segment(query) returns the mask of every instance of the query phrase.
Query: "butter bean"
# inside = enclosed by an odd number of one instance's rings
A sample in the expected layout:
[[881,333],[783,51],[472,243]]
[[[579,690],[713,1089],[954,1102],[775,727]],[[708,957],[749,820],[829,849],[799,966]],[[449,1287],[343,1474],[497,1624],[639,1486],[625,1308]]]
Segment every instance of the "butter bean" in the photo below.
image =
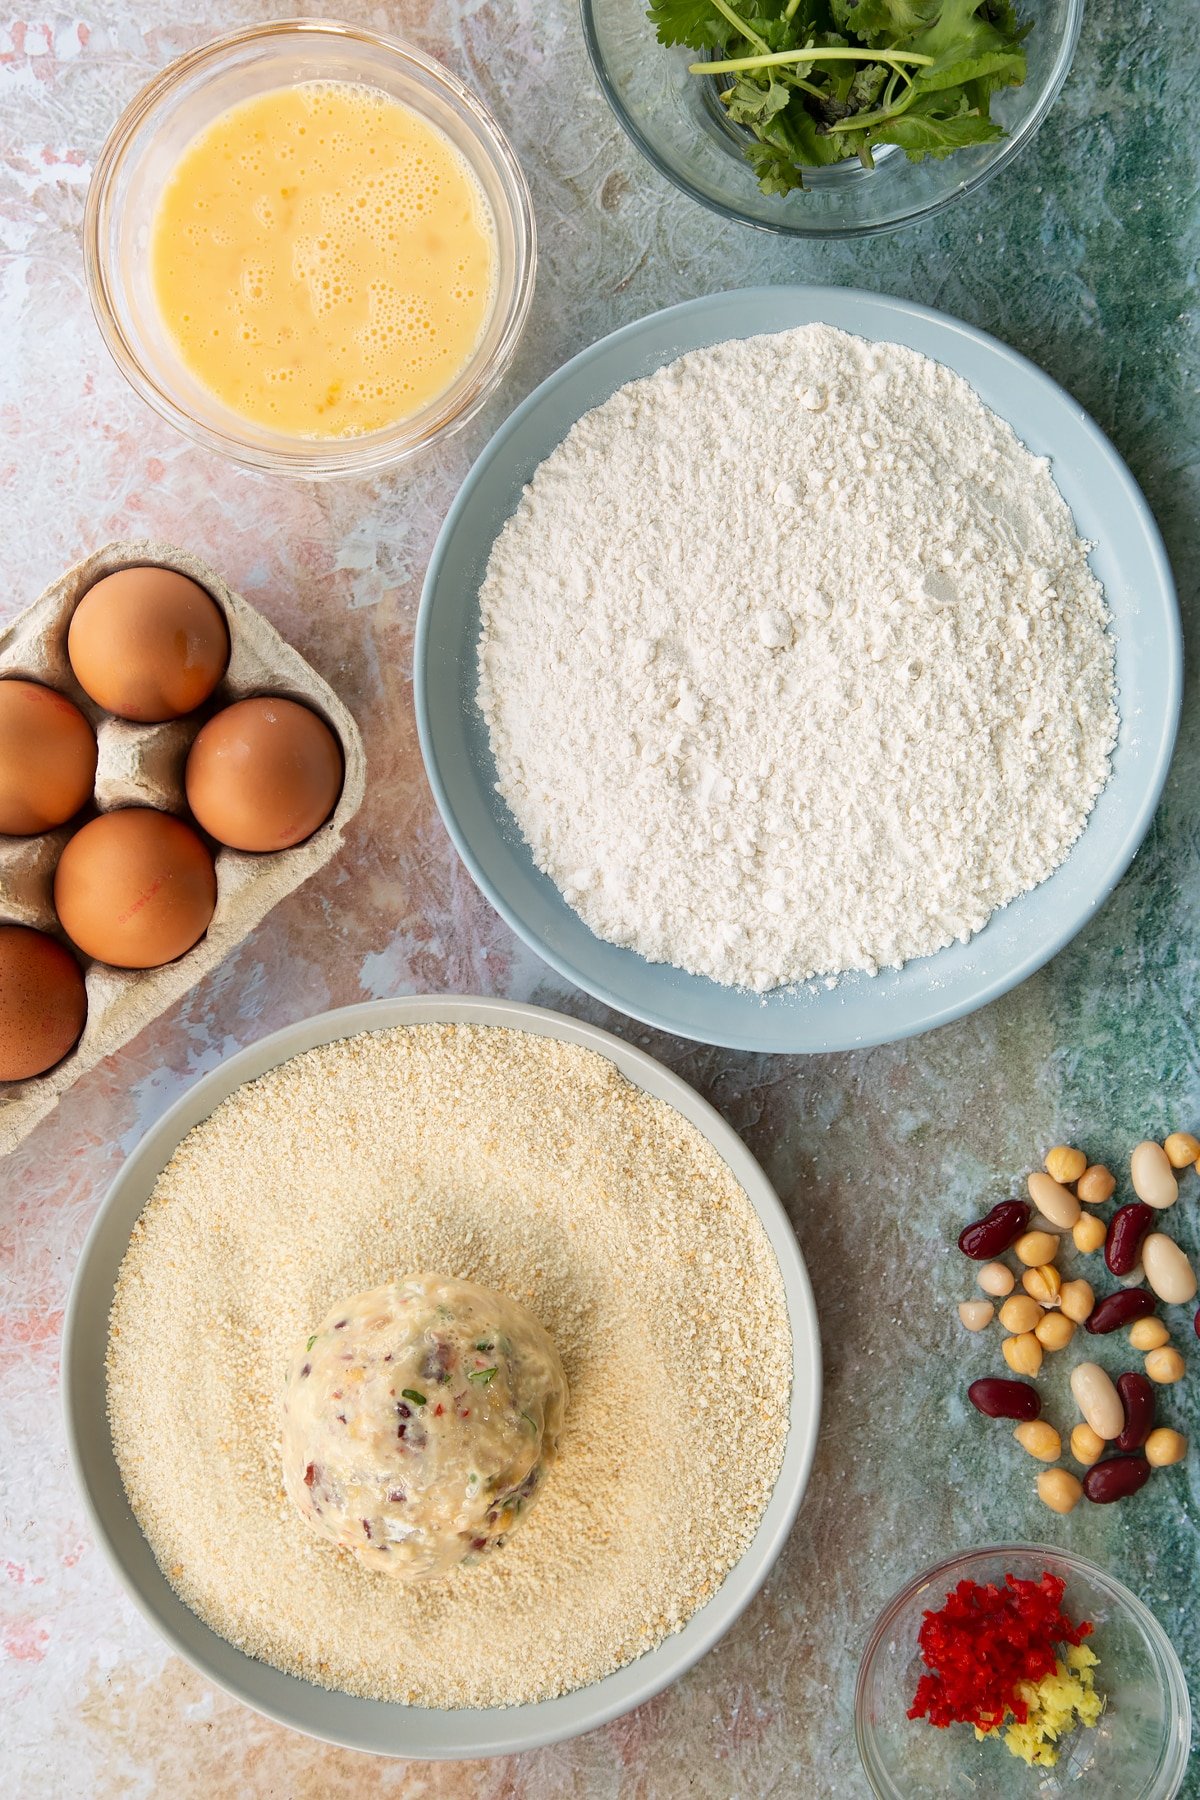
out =
[[1059,1237],[1049,1231],[1028,1231],[1017,1238],[1012,1247],[1019,1260],[1030,1267],[1052,1263],[1057,1255],[1060,1245]]
[[1080,1204],[1076,1196],[1049,1175],[1041,1172],[1033,1172],[1028,1178],[1028,1188],[1031,1199],[1038,1210],[1051,1224],[1063,1230],[1070,1229],[1079,1219],[1081,1212]]
[[1100,1438],[1108,1441],[1116,1438],[1124,1427],[1124,1411],[1116,1388],[1111,1379],[1100,1366],[1092,1362],[1081,1362],[1072,1372],[1070,1382],[1072,1393],[1086,1422]]
[[979,1286],[984,1292],[996,1298],[1003,1298],[1011,1293],[1015,1285],[1015,1276],[1008,1266],[1000,1262],[991,1262],[984,1265],[979,1271],[976,1279]]
[[1163,1301],[1169,1304],[1183,1304],[1194,1298],[1197,1292],[1197,1279],[1188,1258],[1176,1243],[1162,1232],[1148,1234],[1142,1245],[1142,1262],[1148,1284]]
[[1138,1198],[1147,1204],[1160,1209],[1173,1205],[1178,1198],[1178,1183],[1170,1162],[1161,1144],[1147,1140],[1136,1145],[1131,1157],[1131,1181]]

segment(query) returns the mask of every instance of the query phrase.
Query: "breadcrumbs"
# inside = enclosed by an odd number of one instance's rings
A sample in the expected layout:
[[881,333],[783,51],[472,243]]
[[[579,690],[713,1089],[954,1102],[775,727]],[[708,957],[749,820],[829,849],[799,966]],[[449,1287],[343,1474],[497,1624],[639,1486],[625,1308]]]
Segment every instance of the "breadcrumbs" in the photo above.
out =
[[[214,1630],[249,1654],[318,1684],[371,1698],[438,1707],[515,1705],[545,1699],[597,1681],[683,1627],[749,1546],[779,1474],[787,1428],[792,1353],[781,1271],[747,1196],[701,1133],[672,1108],[635,1088],[601,1055],[551,1039],[498,1027],[420,1025],[361,1035],[310,1050],[238,1090],[178,1146],[133,1232],[113,1300],[108,1357],[109,1409],[115,1452],[132,1508],[172,1588]],[[280,1464],[280,1399],[290,1348],[341,1298],[419,1270],[476,1280],[521,1300],[552,1333],[572,1392],[557,1465],[525,1529],[494,1555],[450,1575],[407,1586],[373,1574],[310,1532],[284,1497]]]

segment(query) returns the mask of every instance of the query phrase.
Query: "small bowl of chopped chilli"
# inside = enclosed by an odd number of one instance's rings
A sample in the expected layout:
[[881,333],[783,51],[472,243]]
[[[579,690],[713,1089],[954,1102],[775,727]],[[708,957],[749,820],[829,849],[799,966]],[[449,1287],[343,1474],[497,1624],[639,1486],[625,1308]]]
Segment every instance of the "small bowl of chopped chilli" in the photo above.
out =
[[622,127],[652,165],[685,193],[724,217],[762,229],[803,237],[850,237],[892,229],[929,216],[1005,167],[1034,137],[1067,79],[1079,34],[1085,0],[968,0],[968,4],[907,7],[895,0],[747,0],[581,0],[583,28],[597,81]]
[[1008,1800],[1008,1796],[1093,1793],[1107,1800],[1170,1800],[1179,1790],[1189,1756],[1192,1712],[1182,1669],[1170,1642],[1149,1610],[1122,1584],[1088,1561],[1052,1547],[1003,1544],[966,1553],[921,1572],[892,1598],[875,1623],[860,1665],[855,1700],[855,1732],[863,1767],[877,1800],[906,1800],[966,1791],[987,1800]]

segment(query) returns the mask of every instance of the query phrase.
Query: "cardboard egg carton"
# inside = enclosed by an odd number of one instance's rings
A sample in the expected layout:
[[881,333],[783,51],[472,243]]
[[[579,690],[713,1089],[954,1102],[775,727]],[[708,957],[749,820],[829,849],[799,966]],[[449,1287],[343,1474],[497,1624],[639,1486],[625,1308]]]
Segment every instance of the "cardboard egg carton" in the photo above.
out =
[[[344,763],[343,789],[332,814],[308,840],[284,851],[251,855],[213,844],[218,889],[215,912],[204,937],[180,959],[153,970],[122,970],[82,958],[89,1010],[82,1037],[68,1056],[43,1075],[21,1082],[0,1082],[0,1155],[12,1149],[80,1075],[126,1043],[224,959],[273,907],[333,857],[364,795],[365,761],[361,738],[352,716],[329,686],[265,619],[198,557],[176,547],[151,541],[116,541],[72,567],[0,633],[0,678],[25,677],[56,689],[74,701],[96,729],[98,749],[94,810],[104,812],[138,804],[185,816],[184,766],[191,743],[206,718],[236,700],[262,693],[290,698],[305,704],[322,717],[340,741]],[[229,667],[213,696],[195,715],[161,724],[141,725],[113,718],[88,699],[73,676],[67,653],[67,632],[74,608],[96,581],[123,568],[148,564],[176,570],[207,590],[225,614],[231,645]],[[64,843],[92,813],[86,810],[71,825],[31,838],[0,837],[0,922],[32,926],[65,940],[53,908],[53,878]]]

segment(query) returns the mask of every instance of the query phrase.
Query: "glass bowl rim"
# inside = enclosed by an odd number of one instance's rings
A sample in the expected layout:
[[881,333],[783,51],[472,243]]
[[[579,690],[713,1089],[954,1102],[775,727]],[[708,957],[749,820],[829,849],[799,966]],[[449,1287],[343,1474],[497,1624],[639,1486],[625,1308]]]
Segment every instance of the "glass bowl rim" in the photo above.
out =
[[[136,393],[189,439],[245,468],[321,479],[341,475],[370,475],[397,464],[453,434],[477,413],[495,390],[512,359],[527,322],[533,298],[537,261],[536,221],[528,182],[507,137],[483,101],[443,64],[404,40],[330,18],[287,18],[261,22],[219,35],[171,60],[135,93],[113,124],[96,159],[87,191],[83,228],[85,280],[93,314],[108,352]],[[498,340],[486,357],[466,364],[467,386],[449,406],[445,394],[408,420],[356,437],[321,439],[296,438],[292,445],[250,443],[233,428],[208,424],[150,375],[124,329],[112,297],[120,290],[103,235],[114,178],[136,133],[159,104],[196,71],[221,66],[231,54],[252,43],[274,38],[337,38],[380,52],[390,63],[428,78],[456,107],[473,145],[468,161],[489,161],[505,192],[516,249],[512,295]]]
[[1057,1561],[1071,1574],[1104,1590],[1138,1625],[1158,1663],[1168,1722],[1168,1739],[1164,1759],[1154,1774],[1160,1782],[1165,1775],[1171,1784],[1161,1792],[1174,1796],[1189,1763],[1192,1713],[1190,1696],[1179,1656],[1158,1619],[1144,1602],[1113,1574],[1095,1562],[1059,1546],[1020,1540],[983,1545],[960,1551],[920,1570],[889,1597],[873,1622],[857,1667],[853,1706],[855,1742],[864,1773],[876,1800],[906,1800],[877,1761],[869,1739],[866,1714],[868,1677],[892,1623],[921,1588],[952,1578],[961,1580],[971,1563],[986,1558],[1006,1559],[1021,1556]]
[[[695,185],[652,144],[630,113],[610,77],[594,20],[598,0],[579,0],[581,21],[593,73],[604,96],[622,129],[648,162],[680,191],[718,216],[752,229],[787,237],[819,239],[850,239],[897,230],[931,217],[947,205],[974,192],[1015,159],[1037,133],[1064,86],[1077,49],[1086,0],[1066,0],[1068,13],[1066,30],[1048,78],[1039,93],[1031,111],[1018,130],[1001,141],[994,158],[970,178],[934,199],[888,219],[859,223],[811,223],[755,218],[739,207],[721,202]],[[655,37],[651,31],[648,42],[661,50]]]

